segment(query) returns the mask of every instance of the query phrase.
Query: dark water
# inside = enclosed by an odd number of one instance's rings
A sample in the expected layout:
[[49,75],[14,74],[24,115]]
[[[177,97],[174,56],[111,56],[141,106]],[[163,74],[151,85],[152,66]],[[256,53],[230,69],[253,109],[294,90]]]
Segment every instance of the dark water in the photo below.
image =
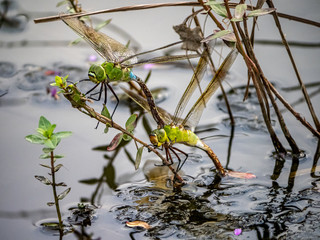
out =
[[[96,121],[87,117],[71,107],[63,98],[56,100],[46,92],[56,73],[63,76],[68,74],[73,82],[87,77],[88,57],[95,52],[84,44],[77,47],[66,47],[69,41],[75,39],[76,35],[61,23],[51,23],[36,25],[29,19],[56,14],[55,2],[37,6],[34,1],[19,1],[10,7],[9,17],[15,21],[8,21],[0,30],[0,109],[1,113],[0,210],[0,239],[59,239],[55,232],[41,227],[41,223],[54,220],[56,214],[53,208],[47,207],[46,202],[52,201],[51,189],[35,180],[34,175],[48,175],[46,170],[38,165],[45,161],[39,159],[41,147],[25,142],[24,136],[33,133],[37,127],[39,117],[43,115],[58,126],[57,131],[68,130],[74,132],[71,137],[64,139],[56,152],[66,156],[61,162],[65,166],[57,173],[58,179],[73,189],[61,203],[64,223],[92,223],[83,230],[88,234],[93,234],[93,238],[112,239],[314,239],[320,238],[319,223],[320,196],[319,173],[319,149],[317,139],[299,123],[280,105],[289,129],[302,151],[300,156],[280,156],[275,153],[260,112],[257,99],[253,91],[246,102],[242,101],[247,79],[242,60],[238,58],[227,79],[226,89],[237,125],[232,129],[220,91],[215,95],[204,113],[197,132],[219,157],[224,167],[237,171],[254,173],[258,178],[250,180],[218,177],[210,159],[198,149],[180,147],[191,155],[181,171],[186,184],[180,193],[173,193],[167,177],[169,173],[167,167],[154,167],[159,161],[156,156],[144,150],[141,168],[135,172],[133,160],[137,151],[135,145],[131,142],[113,152],[107,152],[106,147],[117,132],[111,129],[107,135],[103,133],[103,127],[95,129]],[[136,13],[112,14],[114,26],[120,26],[148,50],[178,39],[169,26],[180,23],[191,11],[187,7],[176,10],[169,9],[146,11],[143,17]],[[284,50],[281,46],[265,45],[256,45],[256,51],[266,75],[294,108],[312,122],[299,90],[287,89],[298,85]],[[150,88],[167,87],[164,93],[165,100],[159,105],[172,112],[192,74],[191,70],[176,65],[154,68],[149,84]],[[292,47],[293,52],[303,79],[307,85],[317,114],[319,115],[319,48]],[[320,36],[317,28],[282,20],[289,41],[317,42]],[[284,0],[277,8],[280,11],[319,21],[318,11],[320,4],[316,1],[310,1],[306,4]],[[259,39],[280,40],[272,24],[272,17],[264,17],[259,24]],[[149,116],[145,115],[141,118],[134,135],[148,143],[148,131],[156,125]],[[122,102],[114,115],[115,122],[123,125],[134,108]],[[149,230],[126,227],[124,223],[136,220],[144,221],[152,226]],[[82,0],[84,9],[105,9],[98,1],[95,5]],[[171,16],[168,23],[157,26],[159,21],[153,14]],[[273,113],[273,124],[282,142],[286,143]],[[85,202],[89,205],[81,213],[75,209],[78,202]],[[141,77],[147,76],[147,70],[138,67],[134,72]],[[76,234],[70,232],[62,239],[77,239]],[[243,233],[237,237],[233,230],[241,228]],[[108,107],[112,110],[116,103],[109,100]],[[110,8],[118,6],[116,1],[110,1]],[[93,103],[94,108],[100,109],[102,103]],[[90,89],[90,85],[82,85],[82,90]],[[149,25],[142,19],[151,18]],[[169,33],[154,36],[165,31]],[[211,78],[207,75],[205,83]],[[79,225],[76,230],[81,233]]]

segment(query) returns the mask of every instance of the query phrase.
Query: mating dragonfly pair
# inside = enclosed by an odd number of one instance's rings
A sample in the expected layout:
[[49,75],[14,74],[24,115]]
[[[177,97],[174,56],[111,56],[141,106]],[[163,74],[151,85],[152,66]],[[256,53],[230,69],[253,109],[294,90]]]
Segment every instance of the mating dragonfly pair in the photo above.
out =
[[[145,94],[146,98],[139,95],[132,91],[123,88],[126,94],[144,109],[151,113],[154,119],[158,123],[158,128],[150,133],[150,140],[154,147],[164,147],[168,162],[173,163],[171,152],[176,156],[179,162],[177,172],[181,169],[183,162],[187,159],[188,155],[174,146],[175,142],[199,148],[206,152],[212,160],[221,176],[228,175],[243,178],[250,178],[255,175],[246,174],[230,171],[226,171],[222,166],[219,160],[210,147],[206,144],[193,132],[200,119],[204,109],[212,95],[217,90],[237,56],[237,50],[233,49],[226,58],[204,91],[193,106],[185,118],[181,120],[181,116],[191,96],[203,77],[205,71],[209,60],[208,52],[205,50],[201,56],[192,78],[189,84],[177,106],[173,116],[163,109],[156,107],[151,93],[142,80],[131,71],[132,67],[148,63],[161,63],[184,59],[187,55],[182,55],[167,57],[159,57],[142,62],[138,62],[133,51],[105,34],[96,31],[77,18],[67,17],[61,19],[90,45],[105,61],[102,65],[93,64],[90,68],[88,74],[90,81],[97,84],[85,94],[89,94],[100,85],[100,91],[92,94],[89,97],[95,100],[100,100],[103,90],[105,94],[104,101],[106,105],[107,89],[108,87],[117,100],[117,104],[111,115],[112,117],[119,102],[119,99],[110,86],[110,82],[119,81],[125,82],[134,81],[138,83]],[[186,158],[182,161],[176,151],[183,153]],[[95,99],[93,95],[99,95]]]

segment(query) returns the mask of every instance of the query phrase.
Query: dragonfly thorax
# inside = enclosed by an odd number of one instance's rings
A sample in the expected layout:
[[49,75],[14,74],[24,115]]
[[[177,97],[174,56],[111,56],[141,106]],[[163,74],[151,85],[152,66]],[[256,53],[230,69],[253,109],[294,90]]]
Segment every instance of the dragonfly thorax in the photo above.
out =
[[114,63],[110,62],[105,62],[100,65],[94,64],[89,68],[88,74],[89,78],[92,82],[97,83],[103,82],[107,80],[110,81],[129,81],[132,79],[134,79],[135,75],[133,74],[129,68],[123,68],[119,65],[115,65]]
[[131,79],[131,70],[128,68],[124,68],[119,65],[120,64],[115,64],[111,62],[107,62],[107,61],[101,64],[101,65],[104,70],[106,75],[110,81],[130,81]]

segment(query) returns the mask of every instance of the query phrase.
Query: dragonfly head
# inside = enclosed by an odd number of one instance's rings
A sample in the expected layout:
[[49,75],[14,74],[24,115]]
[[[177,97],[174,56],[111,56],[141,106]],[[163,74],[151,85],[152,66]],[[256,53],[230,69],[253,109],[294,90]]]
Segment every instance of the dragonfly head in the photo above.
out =
[[89,79],[93,82],[95,83],[99,83],[104,81],[106,78],[106,74],[104,68],[100,65],[94,64],[89,68],[88,75]]
[[150,141],[155,147],[159,147],[164,143],[165,143],[168,138],[167,139],[167,135],[164,129],[155,129],[157,130],[153,130],[149,135]]

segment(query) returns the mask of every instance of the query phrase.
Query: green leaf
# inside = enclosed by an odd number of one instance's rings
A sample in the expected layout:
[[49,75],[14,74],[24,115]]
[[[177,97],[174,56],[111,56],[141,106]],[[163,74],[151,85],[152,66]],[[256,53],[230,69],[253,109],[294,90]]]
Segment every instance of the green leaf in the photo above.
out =
[[56,127],[56,124],[52,124],[47,130],[46,132],[46,136],[49,138],[52,136],[53,132]]
[[61,138],[65,138],[70,136],[71,134],[72,136],[72,132],[70,131],[60,131],[62,132],[58,132],[54,134],[56,136],[54,137]]
[[208,42],[210,41],[218,38],[222,38],[228,35],[229,34],[233,33],[232,32],[231,30],[225,30],[219,31],[221,30],[215,30],[213,35],[211,35],[202,40],[202,42]]
[[139,148],[138,148],[136,156],[135,165],[135,169],[137,170],[139,168],[141,161],[143,150],[144,147],[143,146]]
[[36,132],[37,131],[41,136],[43,136],[44,139],[48,137],[47,136],[46,130],[41,128],[37,128]]
[[135,129],[136,125],[136,121],[138,116],[137,114],[132,114],[128,119],[126,122],[125,126],[128,131],[131,132]]
[[43,176],[39,176],[37,175],[34,177],[42,183],[46,185],[51,185],[52,184],[50,180],[47,178]]
[[103,104],[103,109],[101,113],[101,115],[105,116],[105,117],[110,119],[111,117],[111,116],[105,104]]
[[57,159],[64,158],[64,155],[54,155],[54,158]]
[[98,24],[95,28],[96,31],[98,31],[110,23],[112,19],[107,19],[109,20],[106,20]]
[[48,139],[44,141],[44,145],[49,148],[54,149],[55,149],[56,145],[53,143],[51,139]]
[[71,188],[69,188],[67,189],[60,194],[58,195],[58,199],[61,200],[70,192]]
[[51,169],[51,167],[49,166],[50,165],[40,164],[40,166]]
[[123,140],[128,141],[129,141],[133,138],[132,137],[126,134],[123,135]]
[[120,133],[116,135],[113,139],[110,144],[107,148],[107,151],[112,151],[120,144],[124,134],[122,133]]
[[41,150],[45,153],[50,153],[55,149],[53,148],[44,148]]
[[51,123],[43,116],[41,116],[39,121],[38,128],[42,129],[47,130],[51,127]]
[[231,21],[241,21],[243,20],[243,16],[247,8],[247,5],[245,4],[240,4],[236,6],[235,11],[234,18],[231,19]]
[[62,164],[58,164],[58,165],[54,167],[54,172],[60,171],[59,170],[63,165]]
[[107,123],[104,130],[105,135],[107,132],[108,134],[109,128],[108,124]]
[[51,154],[50,154],[44,153],[46,154],[41,154],[39,158],[42,159],[50,159],[51,158]]
[[55,186],[61,186],[66,187],[67,186],[66,183],[62,182],[58,183],[56,183]]
[[42,136],[36,135],[29,135],[24,138],[29,142],[36,144],[44,144],[44,140],[45,140]]
[[68,3],[70,1],[66,0],[64,0],[59,2],[58,2],[56,6],[57,7],[63,6],[64,5]]
[[100,180],[96,178],[93,178],[89,179],[81,180],[78,182],[89,185],[93,185],[99,183],[100,181]]
[[212,0],[207,3],[204,5],[209,5],[215,13],[225,18],[229,17],[228,16],[227,11],[225,7],[222,2],[217,2],[214,0]]
[[56,204],[53,202],[47,202],[47,205],[50,207]]
[[252,11],[246,16],[248,17],[255,17],[265,15],[273,12],[277,9],[273,8],[267,8],[263,9],[260,9]]

